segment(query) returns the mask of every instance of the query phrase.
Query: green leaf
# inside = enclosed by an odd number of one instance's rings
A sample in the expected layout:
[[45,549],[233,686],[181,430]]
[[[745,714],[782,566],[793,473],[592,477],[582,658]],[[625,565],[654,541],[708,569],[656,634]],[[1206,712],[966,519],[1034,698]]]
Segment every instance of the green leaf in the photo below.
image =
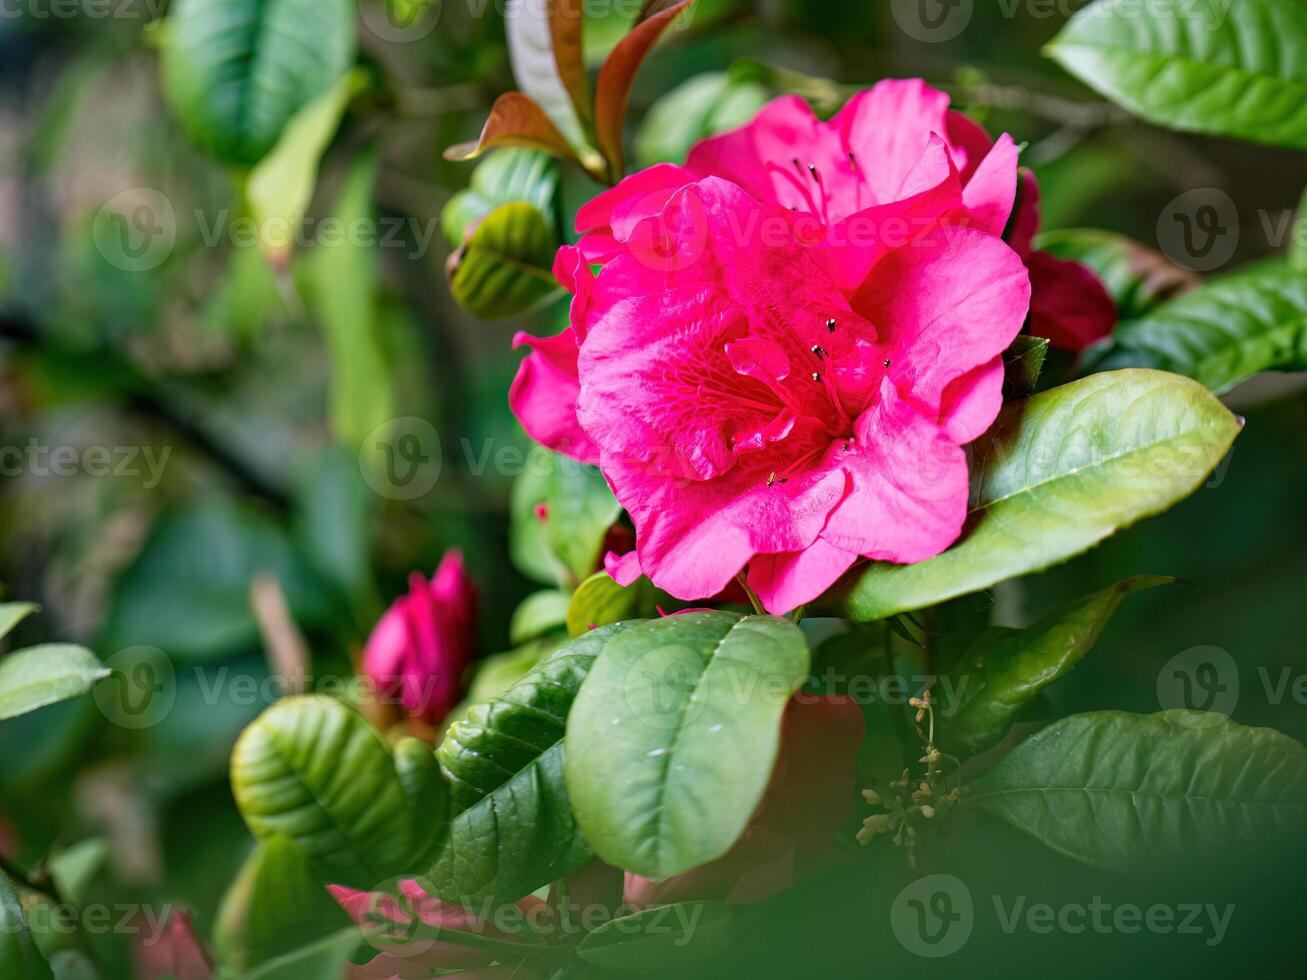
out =
[[579,959],[606,969],[624,973],[654,970],[670,970],[709,959],[727,951],[730,946],[730,927],[733,914],[730,907],[721,902],[685,902],[651,908],[605,922],[582,939],[576,950]]
[[1005,736],[1028,703],[1043,689],[1069,672],[1092,647],[1127,593],[1175,581],[1160,577],[1139,577],[1128,579],[1055,612],[1024,630],[990,630],[975,641],[936,691],[940,703],[936,713],[939,745],[947,752],[970,757],[995,745]]
[[556,217],[559,205],[559,168],[555,159],[541,152],[518,148],[505,148],[490,154],[474,170],[467,189],[453,196],[442,211],[442,230],[454,248],[460,247],[466,242],[470,230],[498,206],[516,201],[532,204],[546,217],[552,231],[557,231],[559,223]]
[[283,837],[275,836],[258,843],[223,898],[214,932],[215,948],[225,966],[243,971],[297,950],[349,925],[349,918],[322,885],[320,876],[302,847]]
[[259,229],[264,251],[274,263],[283,264],[294,245],[297,230],[315,189],[320,161],[338,128],[352,94],[360,87],[363,79],[361,69],[342,77],[324,93],[301,108],[289,122],[277,143],[250,173],[245,190],[250,209]]
[[314,457],[296,481],[295,492],[296,513],[295,540],[316,571],[354,604],[361,624],[374,619],[380,602],[371,565],[371,524],[379,499],[363,479],[358,454],[333,446]]
[[609,864],[655,879],[675,875],[720,857],[736,842],[759,803],[775,763],[783,708],[808,675],[809,655],[805,638],[790,620],[766,616],[741,617],[733,613],[710,611],[683,614],[633,625],[607,645],[578,696],[567,726],[567,785],[582,832],[596,854]]
[[364,889],[410,869],[409,865],[425,847],[427,832],[420,824],[433,817],[412,812],[413,786],[397,772],[395,760],[383,741],[361,716],[337,701],[320,695],[285,699],[267,709],[241,736],[232,755],[231,780],[237,804],[250,830],[260,839],[282,836],[300,845],[328,881]]
[[[296,279],[307,306],[325,334],[331,369],[329,411],[332,433],[339,442],[351,448],[361,447],[370,435],[395,417],[392,373],[382,342],[382,323],[378,307],[379,249],[348,233],[339,239],[322,237],[306,257]],[[352,168],[336,203],[334,216],[342,229],[377,228],[373,192],[379,160],[371,152],[360,155]]]
[[436,753],[450,786],[454,813],[450,831],[426,877],[442,899],[465,904],[493,897],[496,901],[511,902],[583,866],[591,856],[575,824],[564,778],[564,730],[572,703],[596,657],[625,627],[615,626],[585,634],[546,659],[499,697],[475,706],[450,727]]
[[17,894],[8,878],[0,871],[0,975],[7,980],[53,980],[50,968],[36,946],[28,926]]
[[461,307],[475,316],[491,319],[514,315],[535,306],[559,289],[551,271],[555,252],[558,245],[557,237],[544,212],[530,203],[514,201],[491,210],[476,226],[466,244],[451,256],[447,269],[452,294]]
[[516,646],[551,632],[562,630],[566,626],[568,608],[572,600],[571,594],[562,590],[550,589],[534,593],[521,602],[514,612],[510,624],[510,642]]
[[1153,311],[1147,318],[1120,327],[1115,338],[1119,350],[1142,358],[1151,365],[1193,378],[1220,394],[1265,370],[1295,371],[1307,369],[1307,278],[1281,260],[1249,272],[1244,271],[1212,282]]
[[275,145],[286,125],[299,110],[326,91],[344,74],[354,57],[357,9],[350,0],[174,0],[169,11],[162,63],[164,90],[178,119],[197,142],[225,162],[242,166],[254,165]]
[[79,646],[64,644],[47,644],[16,651],[0,659],[0,720],[10,719],[52,704],[88,693],[97,682],[110,674],[93,653]]
[[1036,389],[1050,345],[1048,339],[1022,335],[1017,338],[1003,355],[1005,371],[1003,394],[1005,401],[1027,397]]
[[1307,749],[1293,739],[1268,729],[1248,728],[1209,713],[1174,710],[1146,716],[1114,711],[1070,716],[1033,735],[972,784],[968,804],[994,814],[1061,853],[1094,866],[1121,871],[1133,871],[1251,847],[1268,854],[1295,850],[1307,829]]
[[97,647],[104,650],[118,650],[139,645],[155,646],[177,660],[207,660],[246,652],[258,644],[259,634],[250,603],[250,582],[259,574],[276,576],[286,595],[294,620],[303,627],[322,623],[329,611],[315,576],[291,546],[280,528],[260,512],[213,499],[164,517],[153,528],[139,556],[116,583],[105,632]]
[[565,617],[569,636],[579,636],[592,628],[631,619],[644,618],[653,613],[653,589],[648,579],[641,578],[630,586],[620,586],[605,572],[598,572],[582,582],[572,597]]
[[1121,321],[1140,318],[1162,304],[1187,292],[1201,284],[1196,275],[1174,264],[1160,253],[1118,233],[1096,229],[1066,229],[1041,234],[1036,241],[1036,247],[1061,259],[1077,261],[1089,267],[1098,277],[1114,300]]
[[522,475],[514,484],[510,506],[510,549],[514,564],[525,574],[540,581],[572,587],[590,577],[602,558],[602,549],[607,532],[622,512],[599,468],[580,463],[540,447],[533,447]]
[[907,566],[875,563],[852,573],[828,602],[855,620],[870,621],[925,607],[1066,561],[1141,519],[1164,511],[1193,493],[1222,459],[1240,430],[1240,422],[1200,385],[1170,373],[1134,369],[1098,374],[1006,406],[992,430],[974,445],[972,468],[972,506],[960,543],[933,559]]
[[1149,121],[1180,130],[1236,137],[1263,143],[1307,150],[1307,7],[1297,0],[1165,0],[1142,9],[1137,0],[1100,0],[1075,16],[1049,46],[1049,54],[1082,81]]
[[749,122],[772,96],[767,87],[756,82],[737,79],[729,72],[712,72],[693,77],[661,97],[645,115],[634,140],[636,158],[643,168],[662,162],[684,163],[690,149],[701,140]]
[[36,604],[23,602],[0,603],[0,638],[7,636],[20,623],[29,616],[39,611],[40,607]]
[[341,931],[263,965],[248,974],[244,980],[333,980],[343,977],[353,951],[360,944],[361,936],[356,929],[351,928]]

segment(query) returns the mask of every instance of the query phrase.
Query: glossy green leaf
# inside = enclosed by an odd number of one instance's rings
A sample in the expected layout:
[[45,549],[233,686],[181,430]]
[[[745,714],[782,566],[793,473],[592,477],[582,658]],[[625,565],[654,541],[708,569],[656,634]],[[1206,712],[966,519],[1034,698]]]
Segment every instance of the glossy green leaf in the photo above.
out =
[[1048,339],[1022,335],[1017,338],[1003,355],[1005,374],[1003,389],[1004,400],[1010,400],[1027,397],[1036,390],[1050,346]]
[[510,550],[515,565],[525,574],[540,581],[572,587],[588,578],[600,563],[606,533],[621,514],[621,508],[598,468],[580,463],[540,447],[533,447],[522,475],[514,484],[510,508]]
[[464,309],[476,316],[488,319],[510,316],[527,310],[556,292],[558,288],[551,271],[558,240],[546,214],[532,204],[518,201],[502,205],[489,212],[476,226],[466,244],[450,258],[447,273],[454,298]]
[[164,89],[179,121],[196,141],[225,162],[246,167],[259,161],[276,143],[286,125],[299,110],[325,92],[341,78],[354,58],[357,8],[350,0],[174,0],[170,7],[162,59]]
[[496,207],[515,201],[520,201],[533,205],[545,216],[552,230],[557,230],[559,223],[556,217],[559,204],[559,168],[555,159],[545,153],[521,148],[508,148],[495,151],[479,163],[473,172],[468,188],[453,196],[442,211],[442,230],[453,247],[460,247],[466,242],[470,230]]
[[980,635],[935,691],[940,705],[936,713],[938,743],[945,751],[967,757],[993,747],[1005,736],[1027,705],[1040,691],[1069,672],[1092,647],[1127,593],[1174,581],[1159,577],[1137,577],[1121,582],[1055,612],[1024,630],[996,629]]
[[598,572],[581,583],[572,597],[565,617],[569,636],[578,636],[593,628],[631,619],[643,618],[653,614],[653,587],[647,579],[641,578],[630,586],[620,586],[605,572]]
[[564,730],[572,703],[596,657],[624,628],[617,626],[589,633],[550,655],[500,697],[475,706],[450,727],[436,754],[451,788],[454,815],[448,836],[440,845],[426,879],[445,900],[467,903],[490,897],[511,902],[584,865],[592,857],[577,828],[564,779]]
[[996,815],[1061,853],[1095,866],[1122,871],[1193,861],[1199,856],[1252,848],[1266,854],[1297,849],[1307,828],[1307,749],[1293,739],[1268,729],[1244,727],[1228,719],[1200,712],[1170,711],[1145,716],[1113,711],[1076,715],[1058,721],[1021,743],[995,767],[971,784],[967,804]]
[[0,976],[8,980],[53,980],[50,968],[36,946],[27,923],[17,894],[8,878],[0,871]]
[[214,932],[215,949],[225,966],[244,971],[297,950],[349,925],[349,918],[324,887],[319,874],[302,847],[276,835],[258,843],[222,899]]
[[1307,7],[1297,0],[1168,0],[1142,5],[1135,0],[1100,0],[1077,14],[1051,44],[1048,53],[1073,74],[1108,97],[1150,121],[1176,129],[1228,136],[1300,149],[1307,148]]
[[[298,270],[297,282],[311,314],[324,333],[330,362],[329,418],[333,435],[341,444],[353,448],[361,447],[371,434],[395,417],[392,372],[382,339],[382,324],[377,301],[380,254],[376,244],[354,233],[330,237],[325,230]],[[378,163],[376,156],[367,151],[356,158],[336,202],[333,216],[343,229],[377,228],[374,194]]]
[[20,623],[29,616],[39,611],[40,607],[36,604],[23,602],[0,603],[0,638],[7,636]]
[[562,630],[566,627],[568,609],[573,595],[563,590],[552,589],[536,592],[524,599],[514,611],[510,624],[510,643],[520,645],[548,633]]
[[1193,273],[1174,264],[1159,252],[1118,233],[1097,229],[1069,229],[1044,233],[1037,238],[1036,247],[1061,259],[1078,261],[1093,270],[1114,300],[1120,320],[1127,321],[1142,317],[1160,305],[1197,287],[1201,281]]
[[992,430],[973,446],[971,511],[960,542],[936,558],[905,567],[876,562],[851,574],[827,602],[856,620],[871,621],[925,607],[1055,565],[1086,551],[1114,533],[1146,517],[1165,511],[1194,492],[1224,457],[1239,432],[1240,422],[1209,392],[1191,380],[1160,371],[1134,369],[1098,374],[1006,406]]
[[350,97],[362,82],[361,69],[342,77],[326,91],[304,106],[290,119],[275,146],[251,171],[245,188],[246,198],[259,229],[264,252],[274,263],[283,264],[296,241],[296,233],[315,190],[320,161],[339,126]]
[[0,720],[12,718],[52,704],[88,693],[97,682],[110,674],[93,653],[79,646],[64,644],[47,644],[16,651],[0,659]]
[[577,956],[582,960],[608,970],[623,973],[657,970],[672,970],[708,959],[727,951],[730,946],[731,907],[719,902],[683,902],[643,910],[605,922],[585,936],[577,948]]
[[256,838],[284,837],[298,844],[321,870],[327,881],[365,889],[405,871],[426,843],[427,831],[417,824],[434,819],[431,814],[415,814],[411,808],[413,785],[400,776],[389,748],[359,714],[337,701],[320,695],[285,699],[267,709],[241,736],[232,755],[231,778],[237,805]]
[[782,714],[790,697],[808,676],[808,643],[792,621],[770,616],[742,617],[732,613],[709,611],[682,614],[636,624],[607,645],[578,696],[567,724],[567,784],[581,829],[596,854],[610,864],[655,879],[677,874],[720,857],[737,841],[761,799],[775,762]]
[[1297,371],[1307,369],[1307,277],[1278,260],[1251,271],[1243,271],[1212,282],[1157,309],[1145,319],[1121,326],[1116,336],[1118,350],[1145,360],[1152,366],[1191,377],[1220,394],[1265,370]]

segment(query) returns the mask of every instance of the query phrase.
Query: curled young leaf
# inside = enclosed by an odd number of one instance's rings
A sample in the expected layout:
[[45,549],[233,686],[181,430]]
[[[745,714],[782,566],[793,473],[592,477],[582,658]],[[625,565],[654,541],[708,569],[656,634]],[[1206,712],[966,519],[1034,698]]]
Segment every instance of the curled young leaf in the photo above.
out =
[[610,180],[615,183],[624,174],[624,155],[622,139],[627,105],[636,74],[649,52],[665,30],[693,0],[684,0],[670,4],[663,0],[656,0],[651,4],[647,4],[635,26],[614,48],[600,69],[595,96],[595,131],[598,148],[608,164]]
[[505,147],[521,147],[538,150],[582,165],[574,149],[538,103],[523,93],[514,91],[505,93],[496,100],[477,140],[448,147],[444,153],[446,159],[457,161],[473,159],[490,149]]
[[1127,594],[1174,581],[1168,578],[1143,576],[1123,581],[1053,613],[1024,630],[988,630],[973,643],[940,686],[942,696],[937,713],[939,744],[948,752],[971,756],[995,745],[1006,735],[1025,707],[1040,691],[1069,672],[1091,648]]

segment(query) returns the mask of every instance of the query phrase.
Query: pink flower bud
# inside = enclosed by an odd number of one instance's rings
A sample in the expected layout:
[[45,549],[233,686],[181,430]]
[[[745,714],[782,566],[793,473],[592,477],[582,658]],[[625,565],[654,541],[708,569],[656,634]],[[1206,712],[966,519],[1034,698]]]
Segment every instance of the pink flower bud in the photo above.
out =
[[476,590],[464,567],[461,552],[451,548],[445,555],[430,582],[419,573],[412,573],[409,593],[397,599],[374,627],[363,654],[362,671],[375,687],[376,696],[382,699],[398,698],[407,714],[431,724],[438,724],[458,702],[461,694],[461,677],[473,654],[475,633]]

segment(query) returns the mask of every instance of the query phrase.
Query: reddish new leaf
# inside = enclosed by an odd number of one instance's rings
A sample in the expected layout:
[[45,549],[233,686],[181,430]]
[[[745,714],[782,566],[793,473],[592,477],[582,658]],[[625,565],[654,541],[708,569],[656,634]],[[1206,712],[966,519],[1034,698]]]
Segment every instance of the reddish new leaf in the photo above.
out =
[[446,159],[459,161],[475,158],[489,149],[507,147],[523,147],[542,151],[580,164],[574,150],[539,105],[529,97],[520,92],[513,91],[501,95],[494,104],[478,140],[450,147],[445,152]]
[[550,4],[550,24],[554,57],[559,76],[579,117],[587,123],[592,119],[593,111],[590,94],[590,86],[584,60],[582,44],[584,0],[549,0]]
[[620,179],[624,171],[622,140],[624,121],[630,93],[637,72],[652,47],[671,22],[691,4],[692,0],[680,0],[669,5],[668,0],[654,0],[641,11],[642,19],[614,48],[605,61],[599,73],[595,103],[595,131],[598,148],[609,163],[610,178],[615,182]]

